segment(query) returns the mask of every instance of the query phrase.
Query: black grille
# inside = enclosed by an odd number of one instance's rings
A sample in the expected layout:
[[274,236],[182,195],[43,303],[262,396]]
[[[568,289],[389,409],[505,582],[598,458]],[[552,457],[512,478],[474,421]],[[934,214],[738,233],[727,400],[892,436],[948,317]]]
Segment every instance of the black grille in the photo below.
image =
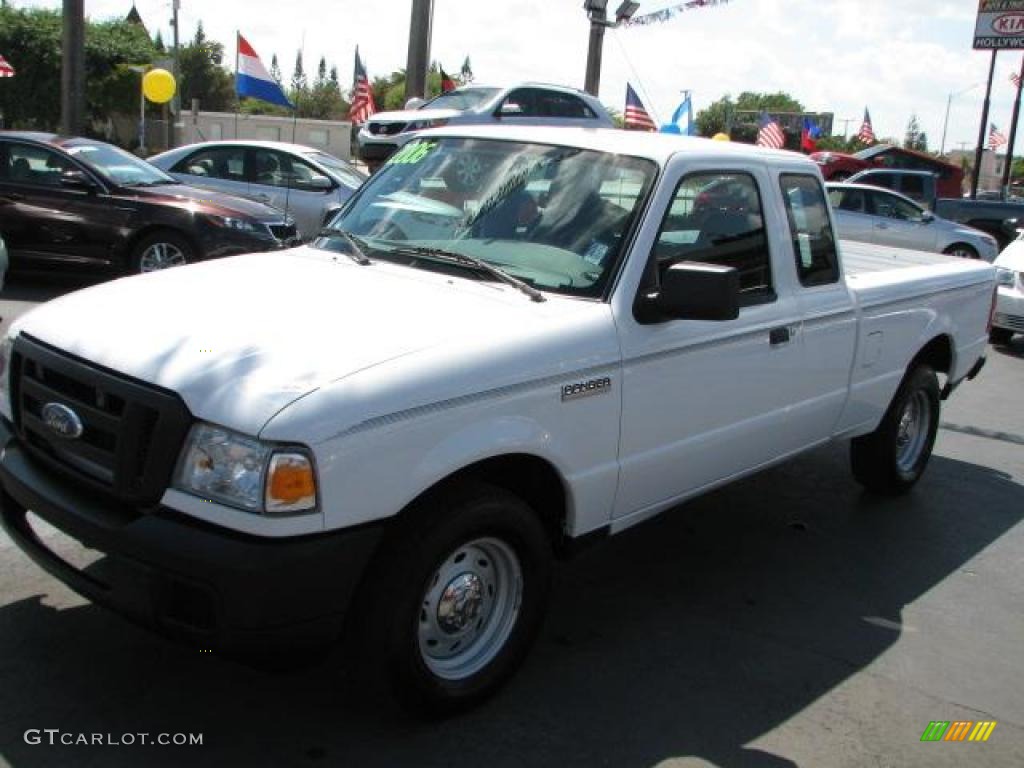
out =
[[[16,431],[36,458],[125,503],[150,504],[158,501],[171,479],[174,465],[192,418],[183,402],[174,394],[101,369],[23,335],[16,340],[11,362],[11,390]],[[74,410],[84,427],[80,436],[74,439],[59,436],[43,419],[43,407],[53,402]]]
[[405,128],[407,123],[377,123],[371,122],[369,126],[369,132],[374,135],[381,135],[390,136],[400,134]]
[[272,233],[277,240],[282,241],[288,241],[294,238],[297,233],[296,225],[292,224],[288,225],[282,224],[271,224],[269,226]]

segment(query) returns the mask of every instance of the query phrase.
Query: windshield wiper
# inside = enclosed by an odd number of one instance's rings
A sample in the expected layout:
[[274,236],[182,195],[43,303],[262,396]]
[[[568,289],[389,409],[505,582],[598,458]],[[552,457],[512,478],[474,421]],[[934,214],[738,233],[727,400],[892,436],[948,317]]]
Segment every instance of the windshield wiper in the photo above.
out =
[[340,228],[330,227],[325,227],[318,232],[318,236],[325,237],[339,236],[343,238],[351,249],[345,252],[351,259],[361,266],[367,266],[373,263],[367,256],[362,247],[366,245],[361,239],[345,230]]
[[456,263],[480,270],[501,281],[516,288],[535,302],[541,302],[546,301],[546,297],[539,290],[486,261],[469,255],[432,247],[412,246],[395,246],[392,252],[439,259]]

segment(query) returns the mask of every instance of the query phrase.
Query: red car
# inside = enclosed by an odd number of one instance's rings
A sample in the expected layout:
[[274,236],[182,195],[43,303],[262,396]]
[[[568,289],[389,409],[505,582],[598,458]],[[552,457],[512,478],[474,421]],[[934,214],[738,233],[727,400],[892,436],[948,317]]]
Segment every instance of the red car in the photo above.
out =
[[829,181],[843,181],[853,174],[869,168],[886,168],[929,171],[937,175],[936,191],[939,197],[960,197],[962,193],[963,171],[959,166],[947,163],[927,154],[887,144],[878,144],[853,154],[847,154],[828,151],[813,152],[810,156],[820,166],[823,177]]

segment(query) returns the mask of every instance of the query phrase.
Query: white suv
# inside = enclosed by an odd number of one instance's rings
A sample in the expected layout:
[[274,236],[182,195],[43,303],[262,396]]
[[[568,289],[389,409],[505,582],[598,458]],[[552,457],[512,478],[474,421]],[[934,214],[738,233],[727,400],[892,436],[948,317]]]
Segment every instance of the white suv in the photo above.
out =
[[421,130],[451,124],[557,125],[591,127],[614,127],[612,120],[598,99],[577,89],[547,84],[526,83],[508,88],[480,86],[467,86],[443,94],[410,110],[377,113],[364,123],[358,134],[359,156],[372,171]]

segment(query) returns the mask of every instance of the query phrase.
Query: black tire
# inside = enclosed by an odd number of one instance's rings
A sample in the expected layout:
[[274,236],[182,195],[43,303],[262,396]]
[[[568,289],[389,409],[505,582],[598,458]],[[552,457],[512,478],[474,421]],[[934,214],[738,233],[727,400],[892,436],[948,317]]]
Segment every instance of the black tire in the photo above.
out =
[[954,243],[946,248],[943,253],[947,255],[956,256],[969,259],[979,259],[979,252],[973,247],[965,243]]
[[1000,328],[992,328],[989,333],[989,339],[990,343],[998,345],[1005,345],[1010,343],[1014,334],[1014,331],[1010,329]]
[[[935,372],[928,365],[917,365],[906,375],[877,429],[871,434],[856,438],[851,442],[851,466],[855,478],[870,491],[893,495],[908,492],[923,474],[932,452],[939,422],[940,408],[940,390]],[[920,423],[913,435],[908,437],[907,430],[901,429],[901,423],[910,408],[928,419],[926,424]]]
[[[147,235],[138,241],[132,250],[129,262],[129,274],[138,274],[165,268],[193,263],[197,260],[197,251],[189,240],[182,235],[171,230],[157,230]],[[167,255],[163,258],[157,255],[161,252]],[[165,266],[157,266],[162,260]]]
[[[432,717],[446,716],[472,707],[497,691],[523,661],[542,623],[551,578],[552,560],[550,540],[535,512],[523,500],[503,489],[479,483],[464,483],[436,494],[402,516],[375,557],[358,600],[362,654],[370,657],[376,669],[370,674],[388,686],[401,705],[417,715]],[[516,557],[522,578],[488,581],[487,567],[496,575],[502,572],[497,557],[458,559],[467,552],[479,554],[478,542],[498,542]],[[450,651],[446,648],[428,649],[434,633],[446,644],[467,641],[460,654],[469,654],[463,677],[456,666],[440,674],[436,666],[442,662],[427,655]],[[456,585],[464,576],[450,577],[460,569],[471,578],[480,571],[482,591],[461,602],[448,599],[449,613],[444,612],[445,599],[432,600],[431,596],[464,595]],[[516,584],[517,607],[511,615],[498,607],[500,600],[484,597],[504,594],[502,584]],[[473,660],[489,659],[476,671],[471,670]],[[442,633],[446,619],[452,624],[452,635]],[[504,640],[485,644],[488,634]]]

